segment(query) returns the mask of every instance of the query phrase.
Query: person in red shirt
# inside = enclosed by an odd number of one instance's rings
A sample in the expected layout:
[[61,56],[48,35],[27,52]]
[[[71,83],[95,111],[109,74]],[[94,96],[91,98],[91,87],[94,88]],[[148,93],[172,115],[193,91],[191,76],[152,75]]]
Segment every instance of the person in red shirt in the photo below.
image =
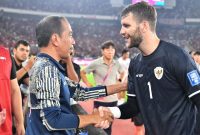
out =
[[14,65],[13,67],[13,60],[10,55],[9,50],[1,46],[0,47],[0,135],[11,135],[12,133],[12,114],[13,114],[16,121],[16,123],[17,135],[24,135],[25,133],[24,127],[23,122],[24,124],[22,109],[22,103],[21,105],[22,99],[21,100],[20,90],[17,82],[16,75],[16,70]]

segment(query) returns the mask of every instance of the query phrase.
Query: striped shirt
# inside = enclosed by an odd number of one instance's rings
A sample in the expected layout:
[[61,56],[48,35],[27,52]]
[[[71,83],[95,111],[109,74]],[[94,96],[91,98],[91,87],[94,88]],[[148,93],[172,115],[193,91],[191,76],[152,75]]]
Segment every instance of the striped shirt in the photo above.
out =
[[[53,106],[59,107],[60,105],[60,89],[61,81],[60,72],[58,68],[48,59],[50,58],[42,57],[37,57],[36,63],[34,65],[31,70],[32,70],[30,77],[30,85],[29,90],[30,88],[31,104],[31,108],[34,109],[41,109],[49,107],[55,107]],[[77,101],[83,101],[88,99],[101,97],[107,95],[105,86],[99,86],[91,88],[87,88],[81,87],[79,83],[74,82],[68,78],[66,77],[65,76],[66,82],[70,90],[70,97]],[[61,66],[59,67],[63,70],[64,70]]]

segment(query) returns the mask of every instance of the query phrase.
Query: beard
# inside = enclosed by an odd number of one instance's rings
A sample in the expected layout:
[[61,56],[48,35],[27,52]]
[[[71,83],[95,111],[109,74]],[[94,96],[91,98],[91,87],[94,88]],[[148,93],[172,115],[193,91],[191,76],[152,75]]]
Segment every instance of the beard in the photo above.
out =
[[23,62],[27,60],[25,59],[26,60],[22,59],[21,59],[17,57],[16,56],[17,61],[21,62],[19,63],[23,63]]
[[142,36],[139,30],[139,28],[137,28],[134,34],[132,34],[134,35],[130,37],[130,41],[131,39],[129,46],[128,44],[128,48],[133,48],[134,47],[138,48],[141,43],[143,40]]

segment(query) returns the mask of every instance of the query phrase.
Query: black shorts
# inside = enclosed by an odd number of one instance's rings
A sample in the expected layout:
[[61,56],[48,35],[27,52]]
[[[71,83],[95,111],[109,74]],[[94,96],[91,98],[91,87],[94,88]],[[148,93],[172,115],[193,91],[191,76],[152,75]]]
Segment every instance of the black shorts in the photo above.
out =
[[138,115],[134,117],[130,120],[132,120],[133,123],[134,121],[135,126],[142,126],[143,124],[143,119],[141,115],[142,114],[138,114]]

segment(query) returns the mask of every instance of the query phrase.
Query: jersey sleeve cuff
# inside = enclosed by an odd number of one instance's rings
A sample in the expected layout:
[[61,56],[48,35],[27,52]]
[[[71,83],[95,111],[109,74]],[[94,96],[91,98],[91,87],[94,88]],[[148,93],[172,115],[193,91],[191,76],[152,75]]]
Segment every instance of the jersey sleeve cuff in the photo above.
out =
[[120,118],[121,116],[121,112],[119,108],[117,107],[108,107],[113,115],[115,119],[116,118]]

